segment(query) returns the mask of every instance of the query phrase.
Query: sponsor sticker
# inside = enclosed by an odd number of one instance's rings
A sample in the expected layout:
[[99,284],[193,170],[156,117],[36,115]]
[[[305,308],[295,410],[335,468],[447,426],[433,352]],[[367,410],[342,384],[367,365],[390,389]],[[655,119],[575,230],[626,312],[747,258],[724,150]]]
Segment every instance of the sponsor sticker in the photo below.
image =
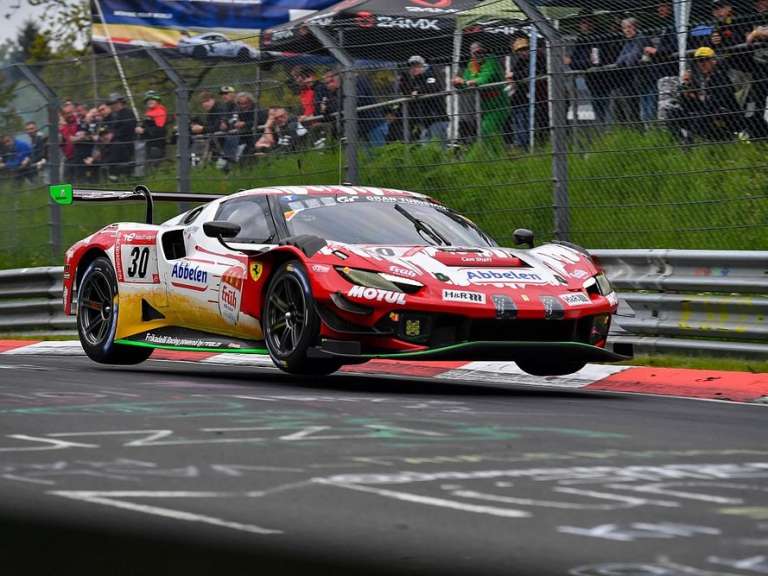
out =
[[615,306],[618,305],[618,300],[617,296],[615,292],[612,292],[606,296],[606,298],[611,306]]
[[474,269],[470,270],[463,270],[469,283],[478,284],[510,283],[531,284],[543,284],[547,281],[539,274],[529,269],[512,270],[510,269]]
[[390,266],[389,271],[393,274],[404,277],[410,278],[414,278],[418,275],[415,271],[405,268],[397,266]]
[[171,271],[171,278],[180,282],[171,282],[173,286],[199,291],[203,291],[207,289],[208,285],[208,272],[199,265],[184,261],[180,263],[175,263]]
[[313,272],[318,273],[325,273],[329,272],[331,268],[329,265],[317,264],[313,264],[311,268]]
[[347,295],[351,297],[360,298],[371,301],[384,302],[391,304],[406,305],[406,295],[403,293],[399,293],[381,289],[373,288],[368,288],[360,286],[354,286],[348,291]]
[[250,275],[251,279],[255,282],[259,281],[262,275],[263,271],[263,265],[259,262],[251,262],[249,266]]
[[237,268],[232,268],[223,274],[220,286],[219,309],[220,313],[225,320],[231,324],[236,324],[238,319],[242,296],[242,290],[244,282],[244,270]]
[[583,293],[570,293],[566,294],[561,294],[560,297],[564,302],[570,306],[574,306],[589,305],[591,302],[587,295]]
[[475,292],[445,289],[442,292],[442,300],[448,302],[458,302],[476,304],[486,304],[486,294]]

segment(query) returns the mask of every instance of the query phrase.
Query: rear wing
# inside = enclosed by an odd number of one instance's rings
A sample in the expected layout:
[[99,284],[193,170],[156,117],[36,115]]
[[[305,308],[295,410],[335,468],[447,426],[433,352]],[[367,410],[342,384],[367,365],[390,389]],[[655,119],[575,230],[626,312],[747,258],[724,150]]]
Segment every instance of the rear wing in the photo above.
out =
[[146,223],[152,224],[154,201],[187,202],[205,203],[222,198],[225,195],[220,195],[185,193],[152,193],[147,186],[138,185],[132,190],[125,191],[96,189],[74,189],[71,184],[62,184],[49,186],[49,193],[52,200],[56,203],[62,205],[69,205],[75,202],[103,202],[126,201],[146,201]]

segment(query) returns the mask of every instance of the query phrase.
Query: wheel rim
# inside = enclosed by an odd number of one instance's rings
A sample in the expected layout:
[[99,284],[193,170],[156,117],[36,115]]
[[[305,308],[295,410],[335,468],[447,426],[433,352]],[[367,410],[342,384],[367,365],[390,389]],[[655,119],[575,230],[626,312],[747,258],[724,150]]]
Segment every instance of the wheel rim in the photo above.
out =
[[86,279],[81,288],[78,309],[78,319],[81,333],[91,345],[100,345],[108,335],[114,312],[113,292],[110,282],[106,275],[100,271],[96,271]]
[[268,303],[266,336],[271,350],[279,356],[288,356],[296,350],[304,332],[306,317],[306,299],[301,285],[296,279],[290,276],[285,276],[279,280],[270,294]]

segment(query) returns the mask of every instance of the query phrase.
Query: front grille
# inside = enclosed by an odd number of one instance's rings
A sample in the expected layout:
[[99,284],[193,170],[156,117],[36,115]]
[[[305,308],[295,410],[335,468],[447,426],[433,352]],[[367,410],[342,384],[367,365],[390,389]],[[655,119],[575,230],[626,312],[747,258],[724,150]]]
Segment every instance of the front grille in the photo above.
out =
[[517,342],[531,341],[540,342],[554,342],[573,341],[591,343],[594,317],[587,317],[576,320],[503,320],[496,319],[474,320],[463,317],[450,315],[432,315],[421,313],[399,312],[395,321],[385,319],[377,325],[377,330],[388,328],[400,339],[435,348],[468,341]]
[[470,326],[469,341],[541,341],[548,342],[569,341],[575,337],[578,322],[574,320],[473,320]]

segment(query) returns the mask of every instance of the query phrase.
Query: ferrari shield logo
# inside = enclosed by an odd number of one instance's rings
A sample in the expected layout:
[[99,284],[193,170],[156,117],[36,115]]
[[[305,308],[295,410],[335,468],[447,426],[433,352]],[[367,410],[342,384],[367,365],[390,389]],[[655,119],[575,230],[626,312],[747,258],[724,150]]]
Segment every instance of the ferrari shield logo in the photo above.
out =
[[263,265],[258,262],[251,262],[249,268],[251,277],[254,282],[258,282],[262,276],[263,270]]

